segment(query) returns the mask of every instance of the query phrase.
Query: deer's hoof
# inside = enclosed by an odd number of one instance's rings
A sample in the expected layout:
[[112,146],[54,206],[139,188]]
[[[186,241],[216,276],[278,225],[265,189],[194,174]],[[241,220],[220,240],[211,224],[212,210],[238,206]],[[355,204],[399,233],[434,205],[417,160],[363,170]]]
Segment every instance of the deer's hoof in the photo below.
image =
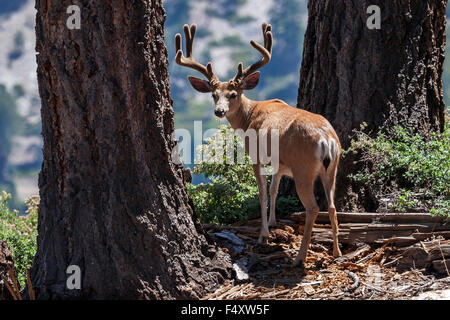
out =
[[298,257],[293,261],[292,266],[293,267],[304,268],[304,261]]
[[258,240],[257,244],[261,245],[264,244],[268,244],[268,236],[260,235]]
[[335,249],[333,251],[333,257],[336,258],[341,257],[342,255],[342,254],[339,248]]

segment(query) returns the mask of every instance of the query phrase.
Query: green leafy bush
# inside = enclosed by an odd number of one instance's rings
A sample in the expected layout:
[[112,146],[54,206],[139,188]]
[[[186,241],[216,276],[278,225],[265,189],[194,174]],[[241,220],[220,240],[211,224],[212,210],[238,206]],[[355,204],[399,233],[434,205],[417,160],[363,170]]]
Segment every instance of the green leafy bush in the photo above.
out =
[[35,254],[36,254],[37,244],[36,240],[37,236],[37,225],[38,213],[39,197],[32,197],[26,200],[26,204],[28,208],[26,216],[19,216],[18,211],[10,211],[8,205],[11,195],[3,191],[2,195],[0,195],[0,240],[6,240],[11,250],[13,257],[15,266],[17,270],[19,283],[23,287],[26,277],[26,269],[29,269],[32,265]]
[[360,171],[349,176],[354,180],[367,185],[376,191],[379,203],[385,202],[385,210],[402,212],[409,211],[426,211],[435,214],[449,215],[450,211],[450,131],[449,124],[447,120],[444,132],[440,134],[432,133],[431,138],[427,139],[404,128],[398,127],[393,128],[392,135],[388,137],[380,132],[373,138],[363,132],[366,127],[362,126],[361,130],[356,132],[356,139],[352,140],[350,149],[345,151],[344,154],[351,152],[360,154],[363,167]]
[[[238,146],[242,147],[242,142],[235,137],[233,148],[235,164],[227,164],[227,152],[225,138],[233,134],[233,130],[228,126],[219,126],[218,132],[210,138],[205,140],[206,144],[199,146],[198,151],[198,156],[193,171],[194,174],[203,175],[211,180],[211,183],[203,183],[196,185],[189,184],[187,188],[189,196],[193,200],[196,212],[200,220],[204,223],[212,223],[229,224],[241,220],[247,219],[250,213],[259,211],[258,189],[252,167],[250,158],[245,154],[242,164],[237,164],[237,150]],[[223,150],[222,155],[218,150]],[[199,158],[202,154],[204,158]]]
[[[233,135],[233,129],[229,126],[221,125],[217,133],[207,140],[205,145],[199,146],[198,155],[204,154],[202,159],[197,158],[193,173],[198,175],[202,174],[212,182],[195,185],[189,183],[187,187],[189,196],[193,201],[196,213],[203,223],[231,224],[237,221],[260,217],[260,208],[257,183],[253,172],[251,160],[247,154],[243,154],[243,161],[238,161],[238,149],[244,150],[242,141]],[[277,198],[277,214],[283,216],[299,210],[300,204],[297,198]],[[233,164],[226,160],[227,156],[231,159],[231,152],[227,150],[226,138],[231,136],[234,140],[233,149]],[[271,176],[267,176],[268,188],[271,180]]]
[[287,196],[289,197],[277,197],[276,204],[276,211],[277,217],[281,217],[286,216],[294,212],[303,211],[304,211],[304,208],[300,201],[297,197]]

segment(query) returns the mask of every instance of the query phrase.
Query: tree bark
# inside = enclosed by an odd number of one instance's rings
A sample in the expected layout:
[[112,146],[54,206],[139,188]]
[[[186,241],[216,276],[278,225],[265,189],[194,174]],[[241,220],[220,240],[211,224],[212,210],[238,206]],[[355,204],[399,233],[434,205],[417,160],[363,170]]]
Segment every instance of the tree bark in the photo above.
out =
[[[441,79],[444,57],[447,0],[372,0],[368,1],[336,0],[310,0],[308,4],[309,18],[305,38],[297,107],[324,115],[333,125],[341,141],[343,148],[349,148],[353,130],[364,122],[368,124],[368,130],[374,132],[382,130],[388,133],[391,128],[396,125],[412,128],[423,135],[444,130],[444,104]],[[341,160],[337,182],[337,200],[339,210],[375,210],[377,205],[366,191],[358,190],[347,177],[349,173],[355,172],[357,168],[353,163],[356,159],[351,155]],[[378,5],[381,10],[381,29],[369,29],[365,23],[370,15],[365,12],[370,5]]]
[[[43,164],[39,179],[40,195],[38,250],[32,270],[32,281],[38,299],[149,299],[200,298],[230,275],[230,257],[207,243],[204,236],[196,230],[184,185],[182,167],[174,164],[171,157],[175,144],[172,137],[174,129],[172,103],[169,84],[167,52],[164,42],[164,26],[165,14],[161,0],[124,1],[82,0],[77,2],[81,10],[81,30],[68,30],[66,9],[73,1],[37,1],[36,45],[39,89],[42,102]],[[68,290],[66,268],[75,264],[81,268],[81,290]]]
[[6,241],[0,241],[0,301],[7,300],[13,300],[13,296],[12,296],[2,278],[3,276],[11,285],[13,280],[10,277],[8,272],[11,268],[14,272],[14,276],[16,276],[12,254]]

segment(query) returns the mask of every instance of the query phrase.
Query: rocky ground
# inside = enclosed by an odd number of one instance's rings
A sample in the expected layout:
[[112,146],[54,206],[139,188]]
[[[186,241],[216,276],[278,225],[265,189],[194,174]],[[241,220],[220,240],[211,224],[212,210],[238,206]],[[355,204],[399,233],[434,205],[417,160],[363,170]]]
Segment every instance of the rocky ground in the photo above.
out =
[[[313,243],[303,268],[292,268],[291,263],[296,255],[301,241],[303,228],[298,222],[287,219],[279,221],[278,227],[272,229],[269,243],[265,245],[256,245],[260,220],[254,220],[228,227],[213,225],[204,226],[210,237],[214,238],[219,245],[233,257],[236,279],[225,284],[204,299],[229,299],[233,300],[262,299],[367,299],[450,299],[450,275],[446,267],[434,269],[433,265],[450,257],[450,241],[444,239],[440,236],[420,241],[408,248],[386,240],[384,244],[355,242],[342,244],[343,257],[338,259],[332,258],[332,246],[330,242],[321,241]],[[419,245],[427,255],[422,257],[418,247]],[[411,260],[411,250],[416,252]],[[433,258],[431,252],[437,253]]]

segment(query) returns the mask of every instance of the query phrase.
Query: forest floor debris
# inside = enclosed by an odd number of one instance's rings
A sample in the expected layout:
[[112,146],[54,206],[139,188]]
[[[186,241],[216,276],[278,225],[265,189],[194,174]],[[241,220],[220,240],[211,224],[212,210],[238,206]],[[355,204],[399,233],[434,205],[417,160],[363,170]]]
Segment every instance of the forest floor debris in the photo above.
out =
[[[327,240],[326,229],[331,234],[331,228],[325,224],[315,226],[314,231],[321,230],[320,236],[313,240],[304,268],[292,267],[292,262],[297,254],[302,239],[303,225],[297,217],[279,220],[277,227],[272,228],[268,244],[260,245],[256,243],[259,235],[260,219],[237,223],[232,226],[207,225],[203,226],[210,237],[218,239],[213,235],[224,231],[231,232],[245,243],[243,251],[238,252],[225,244],[219,241],[218,245],[226,252],[230,253],[238,273],[236,280],[230,280],[204,299],[246,300],[251,299],[326,299],[330,300],[349,299],[449,299],[450,277],[448,272],[450,257],[450,240],[443,238],[441,233],[436,236],[431,232],[430,238],[413,241],[373,241],[366,243],[355,241],[341,244],[342,257],[334,259],[332,255],[332,243]],[[401,228],[393,226],[392,230],[407,229],[402,221]],[[384,224],[384,230],[390,229]],[[395,232],[392,238],[396,238]]]

